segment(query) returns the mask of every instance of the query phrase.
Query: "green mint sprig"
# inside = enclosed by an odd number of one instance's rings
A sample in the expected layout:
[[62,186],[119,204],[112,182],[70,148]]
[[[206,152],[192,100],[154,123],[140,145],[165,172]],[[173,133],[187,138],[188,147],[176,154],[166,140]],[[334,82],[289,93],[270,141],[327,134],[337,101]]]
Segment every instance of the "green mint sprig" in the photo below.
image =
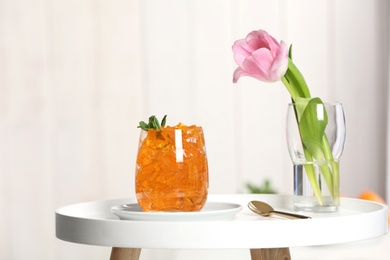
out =
[[153,115],[149,117],[149,119],[148,123],[143,122],[145,121],[140,121],[139,124],[140,125],[136,128],[140,128],[146,131],[151,130],[149,129],[158,130],[162,128],[160,127],[165,127],[166,123],[166,119],[167,115],[164,116],[161,122],[161,126],[159,122],[160,121],[156,118],[157,117]]

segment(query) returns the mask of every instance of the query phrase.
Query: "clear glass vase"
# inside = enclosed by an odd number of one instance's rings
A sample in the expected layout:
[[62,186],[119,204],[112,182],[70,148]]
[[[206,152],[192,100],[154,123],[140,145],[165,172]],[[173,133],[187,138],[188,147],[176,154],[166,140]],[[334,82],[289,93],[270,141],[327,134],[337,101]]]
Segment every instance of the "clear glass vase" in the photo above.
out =
[[302,103],[298,102],[288,105],[286,131],[288,148],[291,159],[293,163],[294,183],[294,209],[298,211],[325,212],[334,212],[339,210],[340,202],[340,173],[339,162],[343,151],[346,135],[346,127],[343,107],[341,103],[332,103],[308,102],[305,99]]
[[136,166],[135,184],[137,201],[144,212],[158,211],[177,211],[188,212],[201,210],[207,200],[208,190],[208,166],[203,131],[202,127],[196,126],[191,126],[179,125],[175,127],[165,127],[160,130],[141,130]]

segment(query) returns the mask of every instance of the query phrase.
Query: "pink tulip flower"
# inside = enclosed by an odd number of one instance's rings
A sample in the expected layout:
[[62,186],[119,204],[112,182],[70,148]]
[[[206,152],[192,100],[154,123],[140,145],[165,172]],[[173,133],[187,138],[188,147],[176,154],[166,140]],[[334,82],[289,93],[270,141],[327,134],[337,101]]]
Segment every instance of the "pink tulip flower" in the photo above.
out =
[[285,74],[288,68],[288,48],[283,41],[279,43],[264,30],[260,30],[256,31],[253,31],[244,39],[237,40],[232,47],[235,61],[239,67],[235,71],[233,77],[233,82],[236,83],[240,77],[249,76],[265,82],[272,82],[279,81]]

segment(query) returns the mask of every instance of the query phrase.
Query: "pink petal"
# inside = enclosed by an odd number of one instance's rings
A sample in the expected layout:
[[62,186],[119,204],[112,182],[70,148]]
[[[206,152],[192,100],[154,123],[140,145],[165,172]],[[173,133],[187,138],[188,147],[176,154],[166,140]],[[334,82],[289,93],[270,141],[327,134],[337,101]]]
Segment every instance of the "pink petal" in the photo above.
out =
[[237,83],[238,79],[241,77],[245,76],[249,76],[246,72],[239,67],[234,71],[233,78],[233,83]]
[[270,77],[272,78],[276,78],[279,80],[283,77],[286,72],[288,68],[288,48],[285,43],[281,41],[279,50],[278,51],[276,56],[270,69]]
[[263,81],[267,81],[268,83],[268,76],[269,70],[267,69],[267,65],[261,64],[260,64],[251,56],[249,57],[244,62],[242,68],[245,71],[246,75],[246,76],[250,76],[260,80]]
[[233,75],[233,82],[237,82],[240,77],[249,76],[265,82],[274,82],[280,80],[285,73],[288,67],[288,49],[282,40],[280,44],[264,30],[259,30],[257,31],[253,31],[247,35],[246,39],[237,40],[232,47],[234,54],[234,58],[239,67],[235,71]]
[[268,43],[268,47],[270,50],[273,56],[275,57],[277,53],[278,52],[280,47],[278,42],[271,36],[268,34],[267,34],[264,36]]
[[236,41],[232,47],[232,48],[234,55],[235,62],[240,66],[241,66],[244,61],[251,53],[252,52],[247,45],[246,41],[243,39],[241,40]]

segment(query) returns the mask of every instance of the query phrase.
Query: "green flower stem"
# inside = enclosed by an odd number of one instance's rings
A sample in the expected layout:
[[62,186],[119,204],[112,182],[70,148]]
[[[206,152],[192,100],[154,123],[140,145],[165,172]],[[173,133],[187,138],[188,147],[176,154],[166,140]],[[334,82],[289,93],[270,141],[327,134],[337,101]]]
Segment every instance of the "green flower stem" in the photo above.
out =
[[325,149],[324,150],[324,154],[326,161],[330,162],[333,174],[333,188],[332,197],[335,203],[338,205],[340,196],[339,191],[339,162],[335,161],[332,153],[328,139],[326,135],[324,135],[322,141],[322,145]]
[[329,191],[332,195],[333,198],[334,194],[334,184],[332,171],[331,171],[326,163],[325,164],[321,164],[319,165],[320,171],[323,176],[328,187]]
[[333,200],[336,205],[339,205],[340,198],[339,185],[339,162],[333,161],[332,160],[331,164],[333,175],[333,191],[332,196]]
[[297,98],[297,94],[294,88],[293,89],[291,85],[285,76],[284,75],[281,79],[282,82],[285,86],[289,92],[291,97],[292,97],[293,101],[295,98],[296,96]]
[[[304,164],[307,176],[311,185],[315,196],[318,202],[321,206],[325,204],[324,199],[322,195],[321,190],[320,188],[316,177],[314,165],[309,163],[310,164]],[[307,162],[313,162],[311,154],[304,148],[304,152],[306,159]]]
[[[325,133],[322,137],[322,142],[319,147],[316,148],[316,152],[313,153],[316,160],[321,162],[325,160],[326,163],[323,163],[319,164],[320,171],[327,185],[329,191],[333,199],[335,199],[335,187],[334,170],[335,172],[334,164],[331,162],[334,162],[333,155],[326,135]],[[331,163],[331,168],[333,169],[330,169],[328,163],[327,165],[327,161]]]
[[295,65],[289,57],[288,62],[288,68],[285,74],[282,78],[282,82],[283,82],[285,86],[287,81],[289,86],[287,88],[290,93],[290,94],[294,101],[297,97],[305,98],[309,98],[311,97],[309,89],[303,76],[299,70]]
[[[310,147],[306,147],[304,138],[302,136],[310,133],[309,122],[301,122],[298,118],[298,111],[295,111],[297,120],[299,127],[306,160],[309,164],[305,164],[305,168],[309,181],[311,184],[315,197],[320,205],[324,205],[324,199],[317,179],[316,179],[314,166],[309,163],[314,159],[317,161],[325,161],[330,163],[330,165],[326,163],[319,165],[320,171],[323,177],[334,202],[337,206],[339,203],[339,163],[334,161],[329,142],[325,133],[323,135],[322,139],[313,148],[313,143]],[[308,87],[301,73],[289,57],[288,64],[288,68],[285,75],[281,79],[291,96],[293,103],[300,98],[311,98]]]
[[[289,58],[289,68],[286,73],[281,79],[281,80],[287,89],[291,96],[294,103],[297,98],[302,97],[310,97],[310,93],[308,91],[307,86],[302,76],[299,71]],[[314,165],[310,164],[304,164],[305,170],[308,178],[313,190],[315,196],[317,200],[320,205],[324,205],[324,200],[316,177]],[[312,156],[308,150],[304,147],[304,151],[305,157],[307,162],[313,162]],[[302,91],[300,87],[300,82],[303,82],[306,87],[307,91]],[[296,119],[299,126],[299,119],[298,121],[297,110],[296,113]],[[296,73],[301,79],[302,80],[297,79]],[[290,68],[291,65],[294,65],[292,71]]]
[[322,145],[325,149],[324,150],[324,155],[326,160],[329,161],[334,161],[333,155],[331,150],[330,147],[330,146],[327,136],[324,134],[322,138]]

